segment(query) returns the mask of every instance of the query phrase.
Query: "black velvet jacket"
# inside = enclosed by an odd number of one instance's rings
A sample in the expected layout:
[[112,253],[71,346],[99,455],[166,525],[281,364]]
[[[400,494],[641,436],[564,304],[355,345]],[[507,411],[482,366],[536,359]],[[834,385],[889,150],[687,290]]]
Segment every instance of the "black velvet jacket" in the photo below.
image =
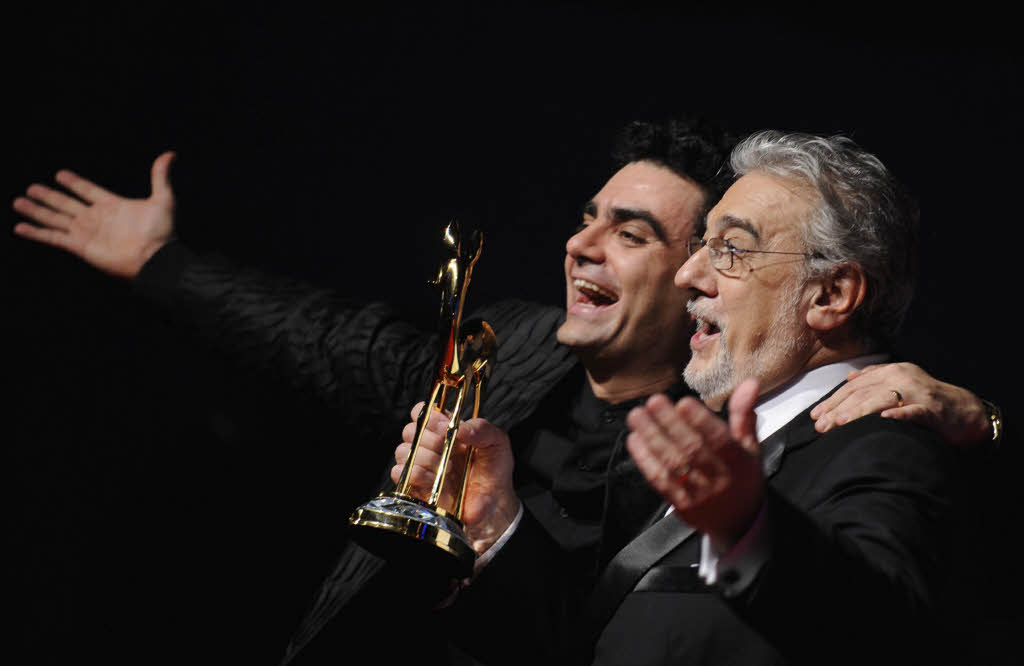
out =
[[[356,442],[375,441],[382,432],[397,433],[409,419],[410,406],[425,398],[434,374],[438,348],[436,335],[418,330],[388,306],[344,301],[331,292],[245,270],[221,261],[200,257],[174,241],[153,256],[136,281],[139,291],[177,324],[244,367],[277,375],[285,383],[336,410]],[[516,453],[516,485],[532,520],[542,524],[547,534],[587,572],[587,581],[593,582],[602,564],[636,532],[659,502],[624,449],[625,414],[636,401],[613,406],[602,403],[590,391],[580,364],[570,350],[557,342],[556,333],[564,318],[563,309],[505,300],[473,314],[490,322],[498,337],[498,353],[480,413],[510,434]],[[287,662],[348,604],[361,609],[353,613],[374,614],[384,606],[368,597],[384,598],[396,593],[383,583],[367,589],[367,584],[381,568],[380,561],[350,543],[288,651]],[[297,660],[302,663],[326,662],[346,648],[336,639],[319,638]],[[683,393],[682,382],[668,393],[676,399]],[[336,635],[358,632],[333,628]],[[368,476],[377,476],[380,470],[365,470]]]

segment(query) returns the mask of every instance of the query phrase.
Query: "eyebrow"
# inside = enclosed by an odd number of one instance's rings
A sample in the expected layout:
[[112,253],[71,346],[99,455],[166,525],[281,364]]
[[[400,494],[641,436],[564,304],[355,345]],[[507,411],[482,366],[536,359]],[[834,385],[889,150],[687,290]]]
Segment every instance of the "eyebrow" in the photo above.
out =
[[[668,245],[668,235],[664,226],[652,213],[643,209],[620,207],[611,207],[610,212],[613,223],[620,224],[632,220],[639,220],[645,222],[660,241]],[[597,218],[598,206],[592,199],[584,205],[582,214]]]
[[759,233],[755,227],[749,220],[733,216],[727,214],[718,219],[714,224],[708,226],[714,226],[718,233],[722,233],[729,229],[735,228],[740,229],[748,233],[754,238],[755,242],[759,244],[761,239]]

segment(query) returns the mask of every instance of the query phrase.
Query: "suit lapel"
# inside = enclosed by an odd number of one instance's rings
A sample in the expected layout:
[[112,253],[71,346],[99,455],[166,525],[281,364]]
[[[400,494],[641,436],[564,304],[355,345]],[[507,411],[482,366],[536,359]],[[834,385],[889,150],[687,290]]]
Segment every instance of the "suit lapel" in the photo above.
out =
[[[592,645],[626,596],[631,592],[653,566],[695,534],[695,529],[672,514],[665,515],[668,505],[663,503],[656,515],[661,517],[614,556],[601,575],[590,596],[585,611],[585,639]],[[810,416],[812,405],[762,442],[762,461],[765,477],[770,479],[779,469],[786,452],[805,445],[818,436]]]

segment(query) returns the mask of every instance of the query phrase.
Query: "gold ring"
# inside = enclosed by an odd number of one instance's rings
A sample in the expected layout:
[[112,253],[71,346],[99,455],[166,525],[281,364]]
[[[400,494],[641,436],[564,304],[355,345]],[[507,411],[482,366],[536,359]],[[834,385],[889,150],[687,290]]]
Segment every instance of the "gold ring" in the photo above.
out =
[[897,403],[897,407],[903,407],[904,403],[902,395],[898,391],[894,390],[890,390],[896,399]]

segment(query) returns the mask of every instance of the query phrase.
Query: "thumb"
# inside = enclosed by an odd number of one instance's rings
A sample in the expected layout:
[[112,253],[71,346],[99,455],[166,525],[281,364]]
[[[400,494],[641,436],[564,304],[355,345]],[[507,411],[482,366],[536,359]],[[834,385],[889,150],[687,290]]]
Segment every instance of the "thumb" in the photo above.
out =
[[502,445],[506,445],[508,441],[507,435],[501,429],[482,418],[476,418],[463,422],[459,432],[459,439],[478,449],[500,452]]
[[738,442],[746,449],[752,453],[758,453],[758,444],[756,434],[756,418],[754,407],[759,391],[759,386],[757,380],[749,379],[742,382],[733,392],[728,404],[730,433],[733,439]]
[[173,200],[173,193],[169,178],[169,174],[170,166],[177,155],[172,151],[167,151],[157,157],[152,166],[151,175],[152,197],[165,200]]

